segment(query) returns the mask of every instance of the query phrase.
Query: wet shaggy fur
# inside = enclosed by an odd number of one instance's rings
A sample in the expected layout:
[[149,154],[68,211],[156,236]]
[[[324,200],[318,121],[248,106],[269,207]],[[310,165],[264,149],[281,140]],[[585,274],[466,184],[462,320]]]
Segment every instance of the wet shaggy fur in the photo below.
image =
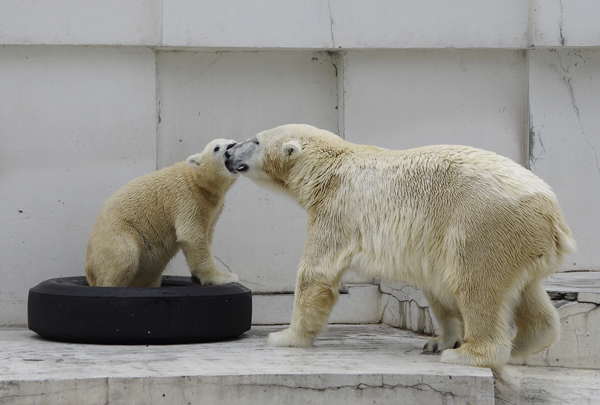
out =
[[[441,145],[394,151],[371,146],[350,143],[329,132],[305,125],[285,125],[258,134],[227,151],[227,166],[260,184],[284,192],[296,200],[308,213],[308,232],[304,251],[298,270],[293,315],[289,329],[269,335],[268,343],[274,346],[309,347],[325,326],[332,308],[338,298],[340,278],[349,266],[371,276],[410,283],[423,289],[441,329],[441,335],[430,340],[424,351],[443,351],[441,360],[448,363],[499,368],[512,357],[524,357],[549,347],[560,336],[558,315],[541,283],[547,276],[559,270],[564,255],[575,251],[575,243],[551,188],[529,171],[509,159],[490,152],[465,146]],[[511,319],[517,325],[514,340],[509,332]]]
[[192,274],[204,285],[216,285],[239,281],[236,274],[221,272],[217,267],[211,251],[212,239],[215,225],[223,208],[225,194],[238,177],[225,169],[224,156],[226,148],[236,142],[230,140],[218,139],[209,143],[201,153],[189,157],[186,162],[182,162],[136,179],[117,190],[104,204],[91,230],[87,245],[85,271],[90,286],[129,287],[158,287],[161,283],[162,273],[173,256],[182,248]]

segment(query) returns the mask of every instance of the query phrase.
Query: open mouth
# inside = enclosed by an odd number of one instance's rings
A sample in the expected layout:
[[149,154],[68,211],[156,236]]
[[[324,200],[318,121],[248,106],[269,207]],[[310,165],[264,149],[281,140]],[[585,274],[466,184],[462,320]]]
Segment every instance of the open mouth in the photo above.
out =
[[249,168],[247,164],[242,163],[236,164],[232,163],[231,159],[226,159],[225,161],[225,165],[227,169],[230,173],[238,173],[247,171]]
[[225,163],[225,166],[230,173],[237,173],[236,171],[229,160],[227,158],[224,163]]

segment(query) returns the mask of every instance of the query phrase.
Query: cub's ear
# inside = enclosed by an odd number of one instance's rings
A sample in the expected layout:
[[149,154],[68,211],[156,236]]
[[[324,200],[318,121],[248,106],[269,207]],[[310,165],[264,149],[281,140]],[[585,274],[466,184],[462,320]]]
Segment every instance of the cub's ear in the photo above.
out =
[[287,141],[283,146],[283,152],[285,157],[287,157],[292,160],[297,158],[301,155],[302,151],[302,146],[296,141]]
[[186,162],[190,167],[194,168],[198,168],[200,164],[201,160],[201,154],[199,153],[197,154],[195,154],[187,158]]

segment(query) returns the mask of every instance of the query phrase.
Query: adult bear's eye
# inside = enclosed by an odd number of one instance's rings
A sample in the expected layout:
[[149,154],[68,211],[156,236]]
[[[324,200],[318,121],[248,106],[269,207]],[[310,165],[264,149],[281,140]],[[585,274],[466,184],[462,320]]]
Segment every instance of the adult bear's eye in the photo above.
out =
[[252,142],[257,145],[259,145],[259,141],[255,140]]
[[214,149],[214,152],[218,152],[220,148],[220,146],[216,146]]

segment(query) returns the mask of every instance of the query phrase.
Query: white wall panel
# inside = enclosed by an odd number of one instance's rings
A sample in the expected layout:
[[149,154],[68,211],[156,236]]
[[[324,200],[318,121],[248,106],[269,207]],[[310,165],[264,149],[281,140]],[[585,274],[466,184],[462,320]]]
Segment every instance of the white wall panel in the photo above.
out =
[[545,180],[555,190],[578,245],[579,254],[571,256],[564,265],[567,270],[600,270],[600,253],[598,249],[600,238],[600,217],[598,207],[600,199],[600,99],[600,50],[535,50],[530,53],[530,87],[531,141],[530,164],[532,171]]
[[1,303],[0,324],[22,324],[26,322],[26,301],[29,288],[46,279],[61,276],[84,275],[84,260],[87,237],[101,206],[109,195],[126,182],[155,169],[156,143],[155,74],[154,53],[147,49],[130,50],[124,49],[65,47],[37,47],[0,47],[0,188],[0,299]]
[[423,1],[405,0],[381,0],[375,1],[353,0],[329,0],[332,18],[333,47],[346,49],[365,48],[472,48],[476,47],[489,48],[518,48],[527,46],[528,2],[520,0],[493,0],[489,1],[469,0],[427,0]]
[[532,0],[531,21],[531,45],[539,47],[564,47],[598,46],[600,42],[600,3],[596,0]]
[[[421,0],[305,0],[301,1],[119,0],[94,1],[84,0],[0,0],[0,271],[0,324],[24,323],[27,289],[46,278],[82,274],[86,238],[101,205],[112,192],[133,178],[187,158],[216,136],[241,139],[283,123],[304,122],[341,133],[352,142],[375,144],[389,148],[407,148],[436,143],[466,144],[495,151],[527,165],[555,189],[581,250],[568,260],[567,270],[600,270],[600,215],[596,206],[599,199],[600,78],[600,2],[593,0]],[[306,213],[292,201],[240,178],[228,195],[213,247],[222,268],[236,272],[255,291],[292,291],[306,233]],[[187,275],[187,268],[180,254],[167,272]],[[347,275],[345,281],[362,282],[361,276]]]
[[481,2],[477,0],[441,1],[380,0],[376,1],[352,0],[300,0],[283,2],[274,0],[245,1],[177,0],[164,0],[164,46],[278,48],[325,48],[329,49],[382,48],[443,48],[447,47],[464,48],[480,47],[493,48],[514,48],[527,46],[527,35],[529,12],[529,3],[519,0],[498,0]]
[[164,0],[164,41],[164,46],[230,47],[271,48],[332,48],[330,11],[327,0],[297,0],[293,1],[265,0],[247,1],[241,0],[216,1],[212,0]]
[[348,51],[345,58],[344,73],[345,133],[347,139],[354,142],[373,144],[391,149],[405,149],[432,144],[463,144],[488,149],[509,157],[522,164],[526,163],[527,105],[527,86],[525,56],[521,51],[459,50],[396,50],[392,51]]
[[112,45],[159,45],[162,26],[162,0],[44,0],[40,1],[32,0],[0,0],[0,44],[51,44],[72,45],[89,44]]
[[[158,159],[160,167],[182,160],[199,151],[212,139],[222,137],[243,140],[263,130],[287,123],[308,123],[336,132],[338,112],[336,68],[328,53],[299,52],[160,52],[157,57],[160,101],[160,123],[158,129]],[[241,177],[227,194],[224,211],[217,225],[212,251],[222,264],[220,268],[238,273],[243,282],[255,291],[294,291],[295,274],[306,236],[306,213],[293,201],[256,185],[246,178]],[[171,274],[190,274],[180,253],[169,270]]]

